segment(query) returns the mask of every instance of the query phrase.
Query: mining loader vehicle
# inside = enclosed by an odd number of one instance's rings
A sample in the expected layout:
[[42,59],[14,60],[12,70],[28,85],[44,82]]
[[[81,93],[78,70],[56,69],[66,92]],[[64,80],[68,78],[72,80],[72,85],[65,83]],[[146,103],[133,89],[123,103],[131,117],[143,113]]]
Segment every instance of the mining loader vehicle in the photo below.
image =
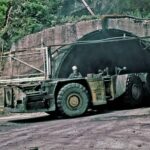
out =
[[115,29],[108,29],[106,30],[96,31],[89,34],[74,43],[68,43],[62,44],[56,52],[52,53],[51,49],[48,50],[47,61],[47,68],[48,78],[43,81],[31,83],[13,84],[5,86],[4,91],[5,92],[4,101],[5,108],[9,111],[14,112],[46,112],[52,114],[56,113],[63,116],[74,117],[82,115],[89,109],[91,109],[95,106],[103,105],[113,101],[119,98],[120,104],[131,107],[135,107],[141,104],[145,93],[150,93],[150,60],[149,62],[150,54],[149,41],[144,38],[140,38],[128,32]]

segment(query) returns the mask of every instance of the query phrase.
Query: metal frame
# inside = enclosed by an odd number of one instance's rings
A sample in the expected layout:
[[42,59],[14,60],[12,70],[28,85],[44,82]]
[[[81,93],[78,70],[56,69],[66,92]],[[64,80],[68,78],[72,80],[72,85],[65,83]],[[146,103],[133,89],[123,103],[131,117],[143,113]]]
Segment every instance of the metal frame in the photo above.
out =
[[[48,79],[51,73],[51,68],[50,53],[49,49],[46,47],[41,47],[39,48],[32,48],[30,53],[29,49],[22,50],[18,50],[5,53],[1,56],[2,58],[1,62],[2,61],[5,59],[9,59],[10,67],[12,73],[11,73],[12,75],[8,76],[1,76],[0,79],[0,83],[20,82],[32,81],[38,80],[36,81]],[[13,61],[12,63],[13,59],[14,61],[18,61],[20,64],[24,64],[24,65],[29,67],[33,69],[34,70],[38,71],[38,73],[32,73],[26,74],[20,75],[22,74],[17,74],[13,75]],[[39,68],[33,65],[21,59],[31,57],[31,55],[35,55],[37,54],[41,54],[42,60],[44,66],[44,70],[42,70]],[[20,52],[24,53],[25,54],[20,54]],[[17,58],[20,56],[21,56],[21,58]]]

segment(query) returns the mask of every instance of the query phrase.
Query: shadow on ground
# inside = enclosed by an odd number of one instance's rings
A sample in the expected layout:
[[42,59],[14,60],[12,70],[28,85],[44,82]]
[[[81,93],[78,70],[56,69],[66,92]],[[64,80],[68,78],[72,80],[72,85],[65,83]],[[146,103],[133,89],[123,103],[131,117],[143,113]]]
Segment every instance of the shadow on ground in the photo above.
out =
[[[83,116],[80,116],[80,118],[85,117],[97,115],[102,114],[111,113],[115,111],[126,110],[130,110],[133,108],[121,107],[119,106],[121,105],[116,102],[114,103],[115,102],[111,103],[108,105],[104,105],[96,107],[95,107],[91,110],[87,111]],[[10,122],[23,124],[26,123],[26,124],[31,123],[43,122],[50,121],[65,119],[76,119],[74,118],[69,118],[56,115],[52,116],[54,115],[45,115],[43,116],[30,118],[20,119],[12,120],[8,122]],[[142,107],[149,107],[150,107],[150,102],[149,103],[145,103],[141,105],[143,106]],[[131,117],[133,117],[131,116],[127,116],[125,117],[124,115],[124,118]],[[117,117],[118,119],[123,117]],[[140,107],[136,107],[139,108],[141,107],[140,105]],[[136,117],[136,116],[132,116],[134,117]]]
[[[21,119],[11,120],[8,122],[19,123],[23,123],[21,124],[27,123],[25,124],[30,123],[44,122],[49,121],[59,120],[66,119],[74,119],[76,118],[71,118],[65,117],[54,115],[55,116],[51,115],[43,115],[45,116],[35,117],[33,115],[33,118],[25,118]],[[75,117],[78,118],[79,118],[91,116],[101,114],[112,112],[112,110],[108,110],[107,106],[105,105],[103,106],[97,107],[92,110],[87,111],[85,114],[79,117]]]

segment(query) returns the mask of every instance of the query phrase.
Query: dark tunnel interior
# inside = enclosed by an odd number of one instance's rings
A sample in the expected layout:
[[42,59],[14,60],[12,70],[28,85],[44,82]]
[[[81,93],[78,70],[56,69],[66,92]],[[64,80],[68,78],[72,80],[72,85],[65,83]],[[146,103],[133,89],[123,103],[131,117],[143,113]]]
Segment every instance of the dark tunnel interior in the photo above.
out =
[[[105,69],[107,66],[109,69],[109,73],[114,75],[115,71],[115,67],[127,67],[127,69],[126,73],[127,73],[150,72],[150,62],[149,60],[150,56],[150,52],[147,50],[145,50],[139,38],[132,34],[128,32],[120,30],[114,29],[110,29],[106,30],[98,30],[88,34],[81,38],[80,41],[95,40],[99,40],[103,39],[121,37],[121,39],[127,39],[125,40],[113,40],[115,41],[108,40],[108,42],[97,43],[91,44],[92,43],[81,45],[72,45],[67,51],[67,53],[61,61],[62,61],[59,65],[56,76],[59,78],[67,78],[72,72],[72,66],[77,65],[79,72],[83,75],[81,76],[85,76],[89,73],[98,73],[99,68],[100,69]],[[127,38],[129,37],[135,37],[137,38]]]

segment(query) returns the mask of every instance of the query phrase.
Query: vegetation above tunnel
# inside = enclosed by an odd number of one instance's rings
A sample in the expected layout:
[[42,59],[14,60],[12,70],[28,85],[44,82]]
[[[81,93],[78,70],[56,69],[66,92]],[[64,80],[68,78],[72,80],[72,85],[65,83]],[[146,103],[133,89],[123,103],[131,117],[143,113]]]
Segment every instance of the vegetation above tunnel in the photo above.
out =
[[118,0],[96,0],[94,1],[90,0],[86,0],[90,6],[93,11],[95,12],[96,16],[92,17],[89,13],[85,8],[81,0],[44,0],[7,0],[1,0],[0,3],[0,49],[9,50],[10,46],[19,39],[24,36],[33,33],[40,31],[45,28],[53,26],[57,24],[62,24],[67,22],[71,22],[90,19],[95,18],[100,15],[107,14],[121,14],[130,15],[142,18],[149,18],[150,14],[149,10],[150,6],[149,0],[124,0],[126,1]]

